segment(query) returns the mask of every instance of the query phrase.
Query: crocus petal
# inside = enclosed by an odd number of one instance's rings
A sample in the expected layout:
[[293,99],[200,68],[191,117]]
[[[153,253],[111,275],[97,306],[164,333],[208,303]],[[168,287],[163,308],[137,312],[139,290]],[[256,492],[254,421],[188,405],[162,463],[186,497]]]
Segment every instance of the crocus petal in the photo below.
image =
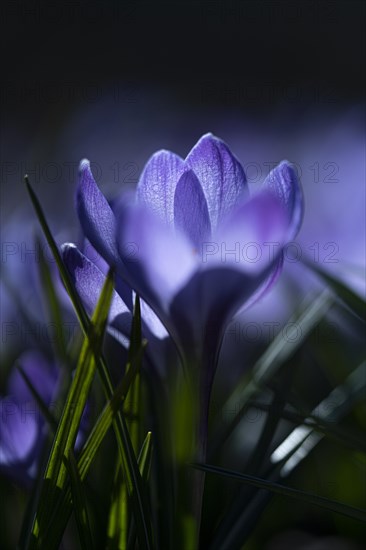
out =
[[173,227],[174,213],[174,197],[176,185],[184,170],[184,161],[177,155],[165,150],[161,150],[153,155],[147,163],[139,180],[136,193],[138,203],[147,207],[154,212],[156,216],[169,225]]
[[287,238],[290,242],[297,234],[301,224],[303,216],[303,195],[300,183],[295,170],[288,161],[282,161],[278,166],[271,171],[265,180],[264,185],[267,188],[278,198],[285,209],[287,215],[288,227]]
[[164,339],[168,337],[168,333],[166,329],[157,316],[148,304],[144,300],[140,299],[141,316],[143,323],[153,335],[156,339]]
[[[88,314],[92,314],[97,304],[105,279],[105,275],[87,258],[79,251],[75,245],[66,242],[61,248],[63,260],[73,280],[76,290],[86,309]],[[125,304],[117,293],[113,291],[112,299],[109,314],[110,323],[118,318],[119,322],[118,325],[122,333],[129,335],[131,323],[131,313]]]
[[268,276],[273,265],[269,265],[262,273],[247,273],[233,268],[228,264],[197,272],[183,289],[176,296],[171,306],[170,313],[178,330],[181,346],[189,354],[198,356],[202,355],[202,351],[206,354],[215,354],[219,346],[223,330],[229,319],[235,314],[242,304],[246,302],[260,286]]
[[30,462],[34,454],[40,434],[40,426],[36,415],[41,413],[35,409],[33,402],[33,409],[31,412],[27,406],[27,402],[18,402],[8,397],[0,400],[0,466],[10,466],[19,463]]
[[44,441],[44,417],[31,391],[16,366],[20,366],[44,402],[49,406],[58,389],[59,372],[54,364],[48,361],[46,357],[37,350],[30,350],[21,355],[12,369],[8,383],[8,395],[0,401],[0,468],[7,474],[26,483],[36,474],[36,463]]
[[[93,264],[105,275],[107,275],[109,268],[108,264],[96,250],[89,241],[85,238],[81,252]],[[132,290],[117,273],[114,278],[115,288],[117,293],[130,311],[133,309],[133,305]]]
[[186,165],[194,171],[200,182],[206,198],[211,222],[212,229],[216,228],[224,216],[228,213],[241,197],[242,195],[247,193],[247,184],[245,174],[242,166],[223,141],[210,134],[205,134],[198,142],[190,152],[186,159]]
[[244,304],[239,310],[240,313],[245,311],[250,308],[262,298],[272,287],[275,284],[282,272],[284,260],[283,252],[281,252],[278,259],[266,278],[260,286],[256,290],[253,294]]
[[189,170],[182,175],[178,182],[175,193],[174,202],[174,222],[176,227],[189,237],[193,244],[198,250],[203,240],[210,238],[211,229],[207,203],[200,183],[193,171]]
[[[58,375],[58,371],[46,358],[43,354],[36,350],[31,350],[23,353],[17,360],[15,364],[20,366],[23,371],[29,379],[36,390],[46,404],[50,403],[56,391]],[[19,403],[33,401],[34,398],[29,388],[19,370],[14,366],[8,381],[7,389],[10,396],[18,401]]]
[[90,168],[90,164],[88,160],[84,160],[80,162],[79,173],[79,181],[76,198],[76,205],[79,218],[82,228],[87,238],[96,249],[110,265],[115,265],[118,261],[117,253],[115,243],[115,217],[107,201],[102,193],[99,189],[95,181]]
[[287,228],[287,222],[285,214],[279,200],[269,192],[261,192],[246,202],[236,207],[218,230],[211,243],[204,243],[203,256],[203,261],[209,267],[213,265],[226,265],[247,272],[260,273],[277,260],[283,246]]
[[84,239],[81,249],[82,254],[88,259],[106,276],[110,268],[108,264],[104,259],[96,250],[93,246],[88,240],[89,239]]
[[[124,262],[128,282],[155,311],[159,309],[160,313],[165,310],[172,298],[186,283],[197,266],[197,262],[192,245],[184,235],[167,229],[163,222],[159,219],[149,210],[142,206],[123,208],[120,213],[118,222],[119,232],[117,237],[119,252]],[[131,254],[131,248],[135,251],[134,255]]]

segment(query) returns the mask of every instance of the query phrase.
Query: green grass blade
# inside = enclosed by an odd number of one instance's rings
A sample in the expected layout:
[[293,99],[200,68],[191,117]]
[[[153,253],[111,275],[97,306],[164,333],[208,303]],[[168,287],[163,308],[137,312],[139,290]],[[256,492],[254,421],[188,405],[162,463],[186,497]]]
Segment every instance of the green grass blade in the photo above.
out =
[[[362,362],[347,378],[344,382],[332,390],[329,395],[318,404],[310,415],[306,417],[307,423],[312,420],[332,423],[337,422],[346,414],[358,400],[364,399],[366,385],[365,372],[366,362]],[[283,466],[282,475],[288,475],[297,464],[304,459],[323,437],[323,433],[316,432],[313,428],[308,425],[302,424],[294,429],[278,447],[273,452],[271,456],[272,463],[281,462],[288,456],[288,460]],[[316,414],[320,410],[320,417]],[[330,431],[333,429],[330,424]],[[291,404],[295,407],[295,402]],[[296,454],[294,451],[296,447]]]
[[[92,318],[91,330],[88,336],[84,341],[76,371],[69,393],[64,411],[60,421],[60,424],[57,436],[62,441],[65,437],[65,444],[62,455],[61,462],[65,453],[68,453],[69,449],[73,448],[82,414],[86,403],[88,393],[95,371],[95,358],[101,349],[103,337],[108,315],[113,288],[113,274],[111,271],[108,275],[94,314]],[[60,467],[58,474],[58,486],[62,487],[65,474],[65,469],[58,464],[58,460],[52,461],[51,459],[49,467],[49,477]]]
[[291,498],[316,506],[320,507],[329,511],[343,515],[362,522],[366,522],[366,510],[349,506],[343,503],[325,498],[314,494],[291,488],[286,486],[253,476],[243,474],[216,466],[205,464],[192,464],[192,466],[205,472],[221,476],[254,486],[286,497]]
[[[128,412],[132,412],[132,420],[129,427],[124,417],[121,414],[121,438],[117,441],[120,453],[121,461],[123,466],[124,478],[131,503],[134,519],[136,523],[138,541],[142,548],[152,548],[153,544],[151,528],[151,516],[143,482],[136,457],[135,450],[137,448],[139,437],[139,426],[134,418],[139,412],[140,390],[140,383],[138,372],[128,400]],[[139,297],[136,295],[130,341],[129,356],[135,355],[137,350],[141,347],[141,313]],[[139,371],[141,366],[142,356],[137,355],[140,362],[137,366]],[[127,367],[127,375],[130,367]]]
[[[294,410],[284,409],[281,414],[282,419],[286,420],[295,425],[303,425],[321,433],[325,437],[346,448],[362,452],[366,452],[366,441],[365,441],[362,433],[355,433],[354,428],[350,434],[350,431],[328,422],[318,416],[313,415],[309,412],[298,411],[294,403],[292,403]],[[262,411],[268,412],[270,405],[253,400],[249,404],[249,406]]]
[[[67,344],[63,328],[63,323],[61,309],[52,278],[50,268],[42,252],[40,254],[39,271],[41,284],[46,296],[49,309],[50,319],[55,325],[57,332],[55,347],[60,357],[65,363],[69,362],[67,350]],[[41,250],[43,250],[41,241],[38,237],[36,240],[36,246]]]
[[95,371],[95,357],[100,351],[108,315],[113,288],[113,273],[109,272],[93,316],[89,334],[84,340],[75,374],[68,394],[66,403],[58,426],[44,478],[44,486],[41,496],[40,506],[34,522],[33,533],[34,537],[42,542],[43,531],[47,529],[49,515],[60,492],[64,488],[67,472],[65,464],[65,458],[74,446],[81,418],[86,402]]
[[[54,435],[54,432],[48,434],[42,447],[42,448],[39,460],[38,472],[28,499],[22,522],[18,545],[19,550],[30,548],[34,518],[39,504],[39,501],[44,481],[43,476],[48,460],[52,444],[52,440]],[[57,428],[57,427],[56,425],[55,432]]]
[[248,388],[246,381],[237,387],[227,403],[229,409],[233,408],[237,402],[246,402],[255,394],[257,390],[263,387],[272,377],[278,371],[280,366],[291,357],[302,344],[305,339],[327,312],[333,303],[333,300],[327,290],[308,305],[299,317],[290,320],[289,324],[292,322],[296,323],[296,327],[301,330],[302,337],[296,339],[296,342],[289,342],[280,332],[274,339],[262,356],[253,367],[250,388]]
[[[121,461],[119,460],[116,473],[110,510],[108,528],[108,550],[125,550],[128,545],[128,537],[129,527],[132,523],[130,505],[126,483],[123,473]],[[140,396],[141,392],[140,379],[140,374],[137,372],[131,388],[125,400],[123,410],[128,420],[127,425],[130,435],[133,448],[136,454],[138,448],[140,437],[140,425],[138,416],[140,412]],[[128,353],[128,361],[126,367],[126,374],[132,368],[131,363],[133,358],[141,347],[142,343],[140,299],[136,294],[134,309],[133,321],[131,329],[130,342]],[[141,360],[138,366],[138,371],[141,366]]]
[[[139,473],[136,458],[130,446],[130,439],[125,422],[120,411],[118,411],[113,421],[113,425],[119,450],[123,456],[127,457],[126,464],[128,471],[134,474],[128,477],[134,481],[128,485],[133,497],[135,513],[138,517],[138,532],[141,548],[152,548],[152,543],[151,528],[149,527],[150,521],[150,515],[146,504],[141,496],[141,477]],[[39,201],[30,184],[27,176],[25,176],[25,183],[31,200],[44,233],[59,269],[61,278],[71,299],[82,329],[86,336],[88,333],[90,321],[81,302],[66,268],[63,262],[57,245],[54,240]],[[113,385],[106,365],[101,353],[96,359],[98,372],[107,401],[112,398],[113,392]],[[142,323],[140,317],[138,322]]]
[[45,236],[48,244],[54,257],[59,270],[62,281],[71,299],[80,323],[85,334],[87,333],[89,324],[89,319],[83,307],[66,268],[61,257],[59,249],[53,237],[39,201],[29,181],[28,176],[23,177],[32,203]]
[[142,345],[141,316],[140,300],[137,294],[135,298],[134,310],[131,331],[126,372],[130,369],[133,358],[137,359],[139,357],[140,364],[136,366],[138,369],[131,389],[126,398],[124,405],[124,411],[126,416],[131,418],[128,422],[128,428],[130,433],[131,439],[135,453],[137,453],[140,442],[140,426],[138,416],[140,412],[141,386],[139,370],[140,371],[142,364],[142,356],[138,353]]
[[294,373],[293,365],[289,362],[288,362],[281,378],[280,383],[282,390],[281,392],[275,391],[273,393],[272,401],[266,417],[265,423],[256,445],[248,463],[245,469],[246,473],[256,475],[258,474],[266,458],[275,433],[282,417],[282,413],[285,407],[289,390],[293,379]]
[[329,273],[322,269],[315,263],[309,260],[303,260],[304,265],[312,271],[326,283],[333,291],[338,299],[345,303],[357,316],[365,322],[366,320],[366,301],[358,295],[349,287],[345,283],[334,277]]
[[140,367],[140,359],[142,356],[145,345],[144,341],[142,347],[137,354],[137,359],[132,361],[132,366],[128,371],[117,387],[111,399],[106,405],[98,420],[94,426],[90,434],[81,451],[78,463],[82,480],[86,476],[92,461],[119,410],[121,402],[125,399],[132,383]]
[[[126,416],[130,418],[127,425],[131,438],[131,443],[136,454],[140,441],[140,436],[141,426],[139,420],[141,401],[141,389],[140,370],[142,365],[141,360],[138,366],[138,370],[130,391],[127,396],[124,405],[124,412]],[[131,516],[130,503],[127,493],[128,493],[125,478],[121,486],[120,497],[121,501],[119,505],[121,512],[120,518],[116,518],[115,527],[121,532],[120,543],[120,549],[123,550],[128,547],[129,534],[136,524]],[[135,298],[133,322],[131,332],[130,345],[128,355],[130,363],[133,356],[141,346],[142,339],[141,324],[141,316],[140,301],[137,294]],[[136,540],[136,530],[133,529],[135,535],[133,540]]]
[[[112,500],[109,517],[107,550],[124,550],[135,547],[136,537],[136,525],[134,519],[129,517],[127,504],[128,500],[127,488],[122,473],[120,460],[117,464],[115,479],[112,490]],[[148,480],[151,466],[152,454],[152,445],[151,432],[148,432],[139,453],[138,462],[140,473],[145,484]]]
[[[104,409],[90,433],[88,438],[84,445],[79,457],[78,463],[81,479],[85,478],[92,462],[115,417],[119,411],[121,402],[124,400],[137,373],[139,368],[139,359],[132,362],[132,367],[124,377],[117,387],[110,401],[106,404]],[[137,354],[142,357],[144,342],[143,347]]]
[[119,455],[118,458],[114,482],[112,488],[112,495],[111,504],[109,512],[106,550],[126,550],[127,546],[129,517],[128,516],[128,506],[127,502],[128,498],[127,489],[122,471],[122,467]]
[[[153,543],[151,529],[151,517],[142,479],[125,419],[118,410],[116,415],[120,419],[122,431],[118,431],[119,435],[117,442],[123,467],[124,476],[126,485],[131,502],[137,528],[137,534],[141,548],[153,548]],[[103,420],[105,430],[109,422],[114,419],[115,406],[112,402],[112,407],[107,407],[105,416]],[[102,436],[102,431],[95,432],[95,440],[94,444],[97,444],[97,439]],[[133,375],[131,368],[126,376]]]
[[237,384],[235,389],[231,395],[223,406],[223,410],[235,411],[235,416],[228,426],[222,426],[221,422],[217,421],[213,428],[212,433],[216,434],[211,446],[211,454],[213,455],[221,446],[230,435],[243,417],[243,413],[247,405],[250,401],[270,380],[294,354],[307,337],[328,311],[333,304],[334,300],[328,291],[325,291],[317,297],[304,305],[300,314],[294,317],[289,321],[295,323],[296,328],[301,330],[301,338],[297,338],[295,342],[290,342],[283,338],[282,333],[277,335],[256,363],[251,371],[250,378],[246,375],[241,382]]
[[[146,487],[147,485],[151,469],[152,455],[152,441],[151,432],[148,432],[139,453],[138,462],[140,473],[144,483]],[[132,520],[130,527],[126,547],[130,549],[134,549],[136,544],[136,523]],[[124,550],[124,547],[120,549]]]
[[[132,368],[128,370],[128,374],[123,377],[111,399],[105,406],[96,423],[93,427],[83,447],[78,460],[78,468],[81,481],[84,481],[103,440],[112,424],[113,420],[119,412],[121,403],[125,398],[128,392],[136,374],[140,361],[139,359],[132,362]],[[47,547],[57,548],[66,525],[71,512],[71,494],[70,487],[66,486],[65,490],[62,494],[54,513],[54,517],[58,519],[58,526],[57,533],[46,533]],[[145,344],[145,341],[138,353],[142,355]]]
[[141,310],[140,299],[138,295],[135,296],[133,317],[130,338],[130,344],[128,352],[128,361],[131,362],[132,358],[136,356],[136,354],[141,347],[142,339],[141,316]]
[[143,481],[147,482],[149,477],[151,466],[153,446],[152,445],[152,433],[148,432],[146,436],[142,446],[139,454],[138,461],[140,471]]
[[47,422],[53,433],[55,433],[57,428],[57,422],[48,407],[45,403],[30,379],[24,371],[21,365],[18,365],[17,367],[23,379],[35,400],[43,416]]
[[[243,467],[243,471],[251,475],[263,475],[265,464],[269,456],[269,451],[274,435],[281,420],[283,411],[286,403],[286,396],[291,386],[294,373],[292,362],[288,361],[278,383],[282,389],[281,393],[274,390],[271,401],[268,407],[265,422],[253,450],[251,453],[247,462]],[[248,504],[255,496],[257,489],[253,487],[243,486],[238,492],[218,526],[216,531],[215,540],[217,547],[221,547],[226,539],[227,533],[235,532],[235,526],[242,515]],[[239,521],[244,528],[243,521]]]
[[124,469],[125,479],[132,506],[137,528],[137,534],[141,548],[149,549],[153,547],[151,528],[151,518],[148,503],[144,489],[142,480],[125,419],[122,415],[121,419],[122,423],[122,441],[117,441]]
[[[116,419],[113,421],[115,428],[117,443],[123,468],[125,482],[130,499],[137,529],[137,535],[140,547],[146,549],[154,548],[151,527],[151,514],[149,508],[149,504],[146,496],[135,453],[126,421],[123,415],[118,411]],[[139,299],[136,295],[134,312],[131,333],[131,339],[130,350],[141,340],[141,317]],[[141,364],[142,358],[138,353],[137,360],[139,363],[138,368]],[[128,375],[130,370],[128,366],[126,369]]]
[[[338,432],[340,428],[332,425],[343,416],[349,413],[353,405],[364,396],[365,387],[364,364],[360,364],[347,378],[341,385],[336,387],[323,401],[323,407],[319,406],[314,409],[325,412],[320,418],[310,414],[310,410],[304,413],[282,412],[283,417],[299,425],[275,450],[271,456],[271,462],[276,462],[275,467],[271,466],[267,472],[260,474],[254,471],[245,471],[245,475],[263,475],[272,482],[278,482],[280,478],[290,473],[313,449],[317,445],[324,435],[344,444],[362,450],[366,447],[361,437],[358,442],[347,433]],[[216,532],[212,550],[224,550],[242,545],[253,530],[253,526],[271,499],[273,495],[267,492],[259,491],[255,486],[250,486],[241,500],[240,496],[236,498],[229,508]],[[252,402],[254,407],[262,408],[268,412],[271,408],[267,404],[263,407],[258,403]],[[296,411],[296,401],[290,401],[287,394],[286,399]],[[331,424],[324,424],[325,420]],[[282,395],[283,391],[277,392]],[[322,426],[317,425],[323,422]]]
[[68,458],[67,465],[69,473],[71,486],[71,492],[75,517],[78,530],[81,547],[84,550],[92,550],[94,547],[87,508],[87,499],[80,476],[78,468],[72,449],[70,448]]

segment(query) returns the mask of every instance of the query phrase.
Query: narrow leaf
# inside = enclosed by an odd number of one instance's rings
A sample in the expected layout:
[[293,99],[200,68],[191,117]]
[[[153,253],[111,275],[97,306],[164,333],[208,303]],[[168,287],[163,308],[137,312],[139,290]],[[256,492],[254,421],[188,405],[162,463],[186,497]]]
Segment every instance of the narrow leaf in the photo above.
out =
[[148,480],[151,466],[152,456],[152,436],[151,432],[148,432],[144,441],[141,449],[139,454],[138,461],[140,472],[143,479],[146,483]]
[[146,342],[143,342],[143,346],[138,352],[136,360],[134,359],[131,367],[118,385],[110,401],[105,405],[104,409],[93,428],[80,454],[78,462],[82,479],[85,477],[92,461],[115,417],[119,411],[121,403],[126,397],[133,381],[139,369],[140,361]]
[[[58,351],[60,358],[66,362],[69,362],[67,350],[67,344],[64,333],[63,326],[62,315],[58,297],[56,292],[51,273],[50,268],[42,252],[41,251],[39,265],[40,279],[47,298],[47,303],[49,310],[50,318],[56,328],[57,333],[56,342],[56,350]],[[36,246],[42,251],[41,241],[38,237],[36,240]]]
[[[138,517],[138,525],[142,528],[138,532],[141,548],[151,548],[152,544],[151,529],[146,525],[150,523],[147,507],[143,502],[140,494],[141,480],[137,465],[136,458],[129,451],[125,453],[124,449],[128,447],[129,437],[126,426],[120,411],[118,411],[114,420],[113,425],[118,446],[122,455],[126,453],[128,468],[134,472],[135,484],[135,491],[133,491],[135,511]],[[27,176],[24,177],[27,189],[36,212],[47,241],[53,254],[61,275],[62,280],[71,299],[84,334],[88,335],[89,325],[90,321],[75,289],[69,274],[62,260],[58,247],[53,238],[39,201],[30,184]],[[96,359],[98,373],[100,377],[105,395],[108,400],[113,396],[113,385],[106,365],[101,353]],[[131,484],[129,489],[133,490]]]
[[299,315],[292,318],[289,323],[293,322],[300,334],[302,338],[297,338],[295,342],[290,342],[279,333],[274,339],[263,354],[255,364],[251,372],[251,377],[245,376],[242,381],[238,383],[234,391],[223,406],[224,410],[232,411],[235,410],[235,416],[228,426],[223,426],[219,419],[213,429],[213,433],[216,434],[215,439],[212,444],[211,456],[216,452],[230,435],[243,417],[243,412],[249,402],[269,381],[282,367],[287,360],[292,357],[303,342],[324,316],[330,308],[334,301],[329,292],[325,291],[320,295],[302,307],[302,311]]
[[87,333],[89,320],[75,289],[67,270],[64,264],[58,247],[54,239],[50,230],[41,206],[39,201],[30,183],[27,174],[24,178],[27,189],[32,203],[45,236],[48,244],[54,257],[60,273],[61,278],[69,295],[70,296],[81,325],[85,333]]
[[366,510],[349,506],[343,503],[325,498],[317,495],[288,487],[253,476],[243,474],[216,466],[205,464],[192,464],[192,467],[210,473],[233,479],[241,483],[252,485],[260,489],[264,489],[283,496],[291,498],[317,506],[332,512],[340,514],[362,522],[366,522]]
[[80,539],[80,543],[83,550],[92,550],[94,547],[87,508],[87,499],[80,476],[78,468],[72,449],[70,448],[68,458],[67,465],[70,477],[71,487],[71,492],[75,517]]
[[57,426],[57,422],[46,404],[40,395],[30,379],[23,369],[21,365],[18,365],[18,369],[22,377],[35,400],[46,421],[47,421],[50,427],[52,432],[55,433]]
[[[152,457],[152,443],[151,432],[148,432],[139,453],[138,461],[140,473],[145,485],[147,484],[150,473]],[[136,525],[134,521],[132,521],[130,526],[130,530],[128,540],[127,548],[135,548],[136,540]],[[124,550],[122,546],[120,550]]]
[[118,457],[115,476],[112,488],[112,497],[109,513],[107,535],[107,550],[126,550],[128,537],[128,526],[129,522],[128,513],[128,505],[127,503],[128,497],[126,485],[123,475],[120,457]]
[[[135,526],[131,513],[125,476],[122,466],[121,459],[119,459],[117,466],[108,526],[108,550],[123,550],[128,547],[128,537],[129,527]],[[136,454],[138,448],[140,436],[140,426],[138,417],[140,410],[140,395],[141,391],[139,370],[141,366],[141,355],[140,362],[137,366],[137,371],[131,389],[125,399],[123,410],[126,417],[129,418],[127,425],[131,438],[133,448]],[[138,295],[135,296],[134,311],[131,329],[130,340],[130,344],[128,352],[128,359],[126,367],[126,374],[132,369],[131,362],[141,348],[142,342],[140,301]],[[134,535],[136,538],[136,529],[134,529]]]
[[53,444],[49,460],[44,477],[44,486],[41,496],[40,506],[34,522],[33,534],[42,541],[43,531],[47,528],[49,515],[55,503],[57,496],[64,486],[67,472],[64,459],[67,458],[69,452],[74,446],[81,419],[95,371],[95,358],[101,347],[113,289],[113,273],[109,272],[90,325],[90,331],[83,344],[74,377],[68,394],[67,399],[59,424]]
[[[320,411],[320,421],[336,422],[349,411],[352,406],[360,397],[364,398],[366,385],[365,372],[366,362],[362,362],[347,378],[344,383],[333,389],[330,393],[313,411],[306,420],[316,419],[318,411]],[[283,466],[281,473],[284,476],[289,474],[310,452],[318,443],[322,439],[323,434],[315,431],[311,426],[302,424],[294,429],[278,447],[272,452],[271,459],[274,463],[282,461],[287,457],[287,461]]]
[[302,261],[306,266],[325,282],[333,291],[336,297],[349,307],[361,320],[366,321],[366,301],[358,295],[348,286],[345,283],[334,277],[329,273],[324,270],[312,261],[306,259]]
[[[80,478],[83,481],[86,477],[103,440],[112,424],[114,418],[119,414],[121,403],[127,394],[138,369],[139,360],[134,360],[132,364],[132,368],[128,370],[128,374],[123,377],[111,399],[105,406],[103,411],[91,431],[88,438],[83,447],[78,460],[78,467]],[[46,533],[45,546],[50,547],[57,547],[71,512],[71,494],[70,487],[66,486],[64,491],[54,511],[53,517],[57,518],[58,524],[57,532],[55,531]],[[139,351],[140,356],[143,352],[143,349],[146,344],[144,341],[143,346]]]

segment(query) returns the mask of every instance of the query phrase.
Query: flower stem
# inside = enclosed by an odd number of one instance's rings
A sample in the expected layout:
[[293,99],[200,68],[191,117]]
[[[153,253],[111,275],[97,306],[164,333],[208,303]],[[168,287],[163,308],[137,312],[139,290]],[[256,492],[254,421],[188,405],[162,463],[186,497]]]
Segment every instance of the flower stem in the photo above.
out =
[[[198,411],[196,439],[196,446],[195,461],[199,463],[206,463],[208,424],[209,396],[205,392],[199,392],[201,393],[198,405]],[[197,528],[197,540],[199,540],[202,512],[203,498],[205,482],[205,473],[200,470],[194,470],[192,482],[192,510],[195,520]]]
[[[212,383],[212,377],[208,371],[200,365],[199,371],[198,368],[191,378],[192,388],[192,395],[195,400],[195,411],[193,431],[194,440],[193,441],[193,458],[196,463],[206,463],[209,409]],[[190,513],[194,519],[196,547],[198,548],[200,535],[204,492],[205,484],[205,472],[200,470],[194,469],[189,472],[190,496]]]
[[183,527],[183,531],[189,531],[189,543],[187,539],[184,548],[194,549],[199,548],[205,480],[205,475],[204,471],[192,468],[189,464],[193,462],[204,464],[206,461],[208,434],[209,409],[212,385],[217,363],[218,352],[221,346],[216,344],[221,338],[212,340],[202,347],[200,353],[192,354],[189,360],[184,361],[184,383],[179,385],[179,394],[178,401],[183,402],[186,397],[190,414],[186,414],[182,432],[186,439],[185,451],[189,451],[185,458],[181,480],[181,495],[184,496],[185,506],[184,521],[189,521],[188,527]]

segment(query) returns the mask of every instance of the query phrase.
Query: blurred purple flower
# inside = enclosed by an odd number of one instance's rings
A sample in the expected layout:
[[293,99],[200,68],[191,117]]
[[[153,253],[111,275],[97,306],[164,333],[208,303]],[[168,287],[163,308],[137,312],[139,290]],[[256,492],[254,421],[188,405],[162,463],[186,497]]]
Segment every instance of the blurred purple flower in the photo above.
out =
[[[2,345],[0,349],[0,358],[5,364],[9,357],[31,348],[42,348],[46,354],[50,352],[50,347],[59,337],[59,330],[63,331],[67,340],[78,325],[74,312],[70,311],[68,295],[60,279],[57,267],[51,252],[44,239],[37,241],[35,237],[34,226],[35,221],[34,214],[30,215],[26,210],[20,208],[2,228],[1,256],[2,274],[0,285],[0,316],[2,323]],[[41,257],[47,263],[63,314],[63,322],[61,328],[56,330],[49,313],[49,309],[42,279],[40,275]],[[55,236],[57,240],[66,238],[65,233],[57,232]]]
[[[168,151],[159,151],[150,158],[140,178],[134,201],[122,196],[119,201],[119,207],[112,209],[94,181],[88,160],[81,161],[77,201],[78,214],[86,237],[108,265],[116,266],[118,275],[150,306],[173,337],[186,361],[214,364],[225,325],[230,318],[242,305],[251,303],[254,297],[268,289],[280,272],[282,263],[281,248],[296,235],[302,220],[302,193],[295,172],[286,160],[279,164],[267,177],[262,191],[249,199],[246,179],[242,166],[224,143],[209,133],[200,139],[185,160]],[[99,286],[102,272],[79,256],[79,270],[65,252],[70,252],[70,248],[65,248],[64,258],[85,294],[91,294]],[[111,311],[123,313],[127,308],[115,296]],[[211,373],[205,383],[209,384],[213,374]]]
[[[35,399],[18,369],[13,368],[8,383],[7,395],[0,399],[0,471],[17,479],[26,482],[35,476],[46,432],[45,419]],[[54,397],[58,382],[59,373],[55,366],[46,359],[44,355],[37,351],[24,352],[16,361],[33,385],[45,404],[49,407]]]
[[[30,350],[23,353],[17,360],[11,371],[7,385],[7,394],[0,398],[0,472],[13,478],[27,485],[37,474],[45,439],[49,429],[44,414],[28,386],[24,378],[16,366],[20,367],[45,405],[57,420],[57,401],[61,380],[61,372],[54,362],[48,359],[44,354],[37,350]],[[88,402],[83,414],[80,428],[74,448],[79,449],[85,439],[85,435],[89,422],[90,406]]]

